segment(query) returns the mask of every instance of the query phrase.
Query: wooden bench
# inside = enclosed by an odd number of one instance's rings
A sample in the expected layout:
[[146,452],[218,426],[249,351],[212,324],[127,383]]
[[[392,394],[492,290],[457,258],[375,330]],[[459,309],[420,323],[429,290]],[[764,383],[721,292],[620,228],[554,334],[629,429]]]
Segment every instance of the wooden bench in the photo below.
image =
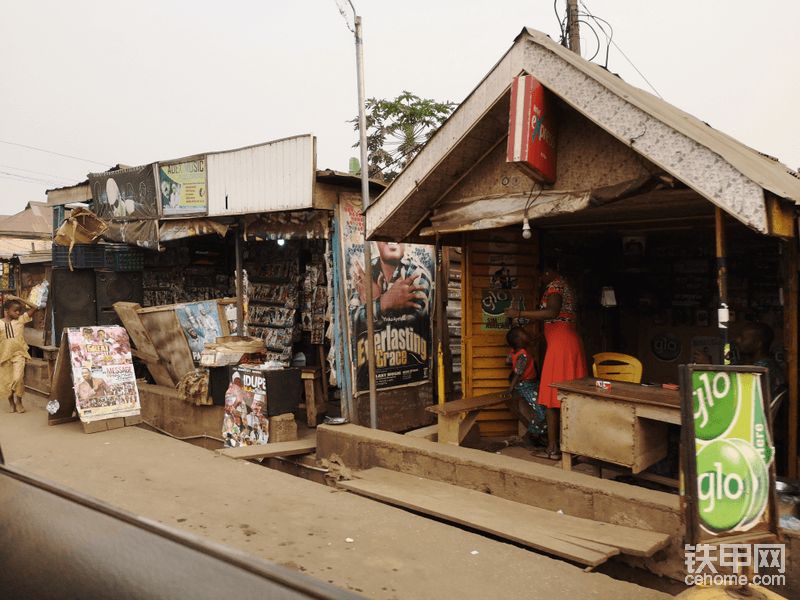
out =
[[504,393],[493,393],[426,407],[426,410],[438,415],[438,441],[455,445],[459,445],[475,422],[483,409],[498,405],[505,404],[516,414],[513,409],[522,397],[516,394],[508,396]]

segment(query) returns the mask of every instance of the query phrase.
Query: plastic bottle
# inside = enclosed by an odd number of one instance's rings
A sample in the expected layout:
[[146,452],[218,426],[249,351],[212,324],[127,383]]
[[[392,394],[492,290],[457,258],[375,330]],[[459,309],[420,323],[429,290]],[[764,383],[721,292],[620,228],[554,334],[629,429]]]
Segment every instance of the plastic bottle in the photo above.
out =
[[47,303],[49,294],[49,283],[46,279],[45,281],[41,283],[37,292],[37,304],[39,308],[45,307]]

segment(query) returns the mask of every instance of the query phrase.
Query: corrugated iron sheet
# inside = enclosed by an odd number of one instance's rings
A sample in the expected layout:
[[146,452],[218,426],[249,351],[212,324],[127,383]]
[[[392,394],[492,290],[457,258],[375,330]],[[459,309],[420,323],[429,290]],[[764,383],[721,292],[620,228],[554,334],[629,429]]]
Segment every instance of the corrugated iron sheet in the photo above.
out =
[[208,216],[219,216],[303,209],[312,207],[313,190],[315,173],[315,138],[311,135],[303,135],[236,150],[207,155],[208,169]]

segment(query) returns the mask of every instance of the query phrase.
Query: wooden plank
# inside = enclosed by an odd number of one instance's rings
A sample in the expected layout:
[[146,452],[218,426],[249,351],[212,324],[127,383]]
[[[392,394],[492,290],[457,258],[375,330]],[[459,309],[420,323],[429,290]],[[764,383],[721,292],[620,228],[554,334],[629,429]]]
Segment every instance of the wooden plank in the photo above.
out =
[[172,310],[168,311],[145,313],[138,311],[141,322],[148,334],[172,381],[172,387],[175,387],[185,374],[195,372],[195,366],[186,336],[174,311],[174,305]]
[[131,348],[131,356],[139,358],[147,363],[156,364],[160,364],[162,363],[161,359],[157,356],[138,350],[134,348]]
[[304,438],[300,440],[234,448],[228,448],[217,450],[217,453],[235,459],[247,460],[273,457],[288,456],[311,453],[316,449],[316,432],[308,437]]
[[505,403],[507,399],[502,394],[496,393],[453,401],[438,405],[427,406],[424,410],[438,414],[447,415],[483,409],[487,407]]
[[[155,381],[159,385],[174,389],[178,382],[173,380],[168,370],[161,360],[159,354],[141,320],[138,311],[142,310],[140,304],[124,302],[116,302],[113,307],[123,324],[137,350],[143,353],[142,358]],[[151,362],[145,356],[158,358],[158,362]]]
[[604,390],[596,387],[595,383],[597,379],[593,377],[586,377],[581,379],[552,384],[551,386],[561,391],[575,393],[600,399],[618,400],[635,404],[649,404],[673,408],[680,411],[680,395],[678,391],[665,389],[659,386],[650,387],[628,382],[612,381],[610,390]]
[[76,406],[70,363],[68,337],[65,330],[61,339],[61,344],[56,362],[50,393],[49,400],[59,400],[59,410],[53,414],[48,414],[48,425],[55,425],[76,420],[77,416],[73,417]]
[[651,556],[669,543],[669,535],[599,522],[561,514],[460,487],[380,468],[373,468],[356,474],[359,479],[337,482],[339,487],[393,504],[428,514],[517,542],[536,549],[594,567],[620,552],[636,556]]
[[112,418],[89,422],[84,422],[83,425],[85,433],[93,433],[125,427],[125,418],[121,417],[115,417],[117,418]]

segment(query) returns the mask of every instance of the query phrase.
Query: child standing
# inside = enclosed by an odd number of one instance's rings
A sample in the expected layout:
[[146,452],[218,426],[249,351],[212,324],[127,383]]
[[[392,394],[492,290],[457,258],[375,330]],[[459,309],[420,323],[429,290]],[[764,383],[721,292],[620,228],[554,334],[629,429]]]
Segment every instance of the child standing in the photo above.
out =
[[515,326],[510,329],[506,337],[508,345],[512,348],[513,352],[507,356],[507,360],[512,366],[509,388],[505,393],[509,396],[516,390],[526,401],[532,409],[533,413],[528,429],[534,441],[541,436],[545,436],[547,431],[546,420],[546,408],[538,403],[539,382],[537,378],[538,375],[533,357],[528,353],[527,348],[535,341],[522,326]]
[[[8,398],[10,405],[8,412],[25,412],[22,400],[24,393],[24,371],[26,360],[31,358],[28,352],[28,346],[24,339],[24,327],[30,321],[38,307],[14,296],[7,296],[3,306],[2,328],[0,328],[0,397]],[[27,312],[23,312],[24,305],[30,308]]]

